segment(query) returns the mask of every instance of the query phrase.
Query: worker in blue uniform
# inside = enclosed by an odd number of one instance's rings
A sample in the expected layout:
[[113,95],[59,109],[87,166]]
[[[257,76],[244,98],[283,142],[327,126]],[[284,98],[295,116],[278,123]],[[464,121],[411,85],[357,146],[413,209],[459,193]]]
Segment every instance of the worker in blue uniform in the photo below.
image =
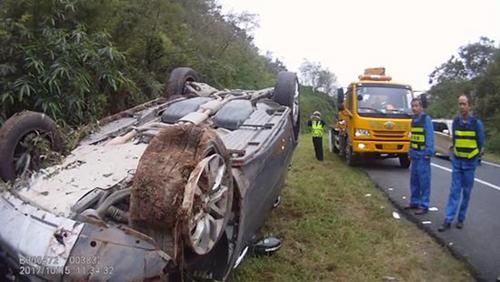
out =
[[419,98],[414,98],[411,103],[413,113],[411,127],[411,136],[409,156],[411,163],[410,190],[411,194],[410,204],[404,209],[416,209],[415,214],[418,215],[426,214],[429,208],[431,187],[431,158],[434,153],[433,126],[431,117],[424,112],[423,103]]
[[453,121],[452,128],[453,132],[452,136],[453,144],[452,169],[452,179],[448,203],[446,209],[446,217],[443,224],[439,227],[438,231],[442,232],[449,229],[456,215],[458,208],[458,220],[456,226],[460,230],[463,226],[473,186],[476,166],[478,165],[479,158],[482,151],[485,139],[484,128],[482,122],[471,113],[471,101],[467,95],[462,95],[458,98],[459,108],[459,114]]

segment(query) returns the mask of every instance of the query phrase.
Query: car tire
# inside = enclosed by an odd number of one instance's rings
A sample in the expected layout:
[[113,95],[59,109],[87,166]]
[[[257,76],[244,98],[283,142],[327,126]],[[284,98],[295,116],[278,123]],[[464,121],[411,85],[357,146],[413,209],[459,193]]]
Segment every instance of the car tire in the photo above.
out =
[[[226,210],[220,223],[220,232],[218,232],[218,236],[214,239],[214,246],[217,243],[224,233],[231,213],[234,190],[233,185],[233,180],[229,155],[222,140],[215,134],[211,137],[212,139],[204,146],[198,147],[197,154],[204,158],[208,158],[211,156],[220,156],[223,158],[225,167],[224,178],[226,180],[225,185],[227,189],[226,193],[226,198],[223,202],[223,206],[218,207]],[[204,250],[193,245],[189,240],[191,239],[189,232],[192,232],[192,227],[185,223],[184,228],[184,239],[190,250],[198,255],[204,255],[212,250]],[[196,217],[194,207],[189,215],[194,218]]]
[[2,156],[0,160],[0,177],[5,181],[10,181],[15,179],[19,175],[16,171],[15,160],[16,156],[23,148],[19,147],[21,142],[31,133],[43,134],[49,140],[51,151],[62,153],[64,150],[64,142],[61,134],[54,121],[46,115],[41,113],[29,111],[24,111],[14,115],[8,119],[0,129],[0,156]]
[[293,126],[294,137],[297,142],[300,131],[300,121],[299,90],[299,86],[298,79],[296,74],[292,72],[279,72],[277,82],[274,88],[273,99],[276,102],[281,105],[289,107],[291,110],[291,114]]
[[399,155],[399,159],[400,167],[403,168],[409,168],[409,167],[411,163],[411,162],[407,154],[401,154],[403,155]]
[[[221,139],[214,131],[207,127],[188,125],[178,125],[164,129],[152,139],[141,157],[134,177],[129,210],[132,227],[151,236],[159,245],[162,249],[166,250],[171,247],[171,242],[164,241],[165,233],[173,232],[177,228],[181,228],[183,236],[179,237],[177,244],[186,246],[184,254],[190,253],[192,258],[205,255],[213,248],[222,236],[226,227],[231,213],[233,196],[233,180],[231,169],[230,156]],[[205,249],[200,250],[190,241],[193,230],[191,224],[198,223],[201,219],[210,220],[208,228],[216,228],[203,234],[210,236],[211,241]],[[220,174],[202,174],[213,172],[213,167],[222,175],[211,179],[220,179],[221,190],[209,190],[210,183],[217,183],[217,181],[210,182],[208,175],[214,176]],[[217,166],[207,162],[207,158],[214,155],[224,166]],[[212,215],[212,203],[217,205],[216,218],[207,215]],[[222,194],[223,202],[210,198],[216,195]],[[207,170],[198,167],[205,161],[205,165],[210,165]],[[206,228],[202,225],[195,228]],[[197,220],[196,215],[201,215]]]
[[174,98],[174,97],[185,96],[189,94],[186,88],[186,82],[200,82],[200,77],[198,73],[192,69],[188,67],[180,67],[174,69],[170,74],[168,81],[167,81],[165,97],[167,98],[167,100]]

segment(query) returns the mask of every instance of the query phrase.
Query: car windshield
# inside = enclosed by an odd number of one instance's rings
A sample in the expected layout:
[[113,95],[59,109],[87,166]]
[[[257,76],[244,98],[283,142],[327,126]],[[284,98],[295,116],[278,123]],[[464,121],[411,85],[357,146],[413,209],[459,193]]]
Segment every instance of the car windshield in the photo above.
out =
[[360,116],[370,116],[374,117],[381,116],[408,117],[411,112],[411,104],[412,94],[410,89],[399,87],[375,86],[359,86],[356,93],[357,99],[357,111]]

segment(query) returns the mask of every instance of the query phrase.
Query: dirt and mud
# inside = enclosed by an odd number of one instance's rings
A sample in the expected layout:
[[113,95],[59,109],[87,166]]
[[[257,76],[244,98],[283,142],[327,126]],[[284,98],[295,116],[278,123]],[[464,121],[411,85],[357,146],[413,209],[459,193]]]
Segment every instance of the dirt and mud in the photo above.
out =
[[[134,177],[130,202],[130,221],[133,227],[153,237],[164,250],[171,248],[173,241],[178,241],[172,238],[176,225],[187,216],[180,213],[185,187],[191,173],[200,160],[209,155],[215,146],[223,156],[228,156],[222,143],[215,133],[207,127],[183,124],[163,129],[158,135],[153,138],[141,158]],[[193,209],[197,206],[195,197]],[[166,238],[166,234],[171,234],[170,238]]]

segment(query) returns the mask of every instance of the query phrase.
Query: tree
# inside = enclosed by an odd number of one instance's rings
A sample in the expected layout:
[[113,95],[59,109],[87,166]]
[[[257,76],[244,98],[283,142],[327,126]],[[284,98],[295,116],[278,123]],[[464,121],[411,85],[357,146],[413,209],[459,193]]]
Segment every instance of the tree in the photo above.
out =
[[494,41],[482,36],[478,42],[466,45],[459,48],[458,57],[453,54],[449,60],[438,67],[429,75],[430,83],[436,82],[439,83],[448,80],[458,80],[473,79],[484,72],[488,64],[492,61],[494,52],[495,50]]
[[64,120],[72,125],[83,123],[163,95],[165,82],[170,71],[179,66],[189,66],[201,73],[204,81],[219,88],[236,88],[249,89],[269,87],[274,84],[278,72],[286,69],[282,62],[270,56],[262,56],[253,42],[252,31],[258,24],[255,15],[247,13],[223,15],[216,0],[152,0],[148,1],[126,0],[3,0],[0,12],[0,111],[0,123],[18,110],[28,109],[46,112],[54,118]]
[[456,105],[457,98],[460,94],[465,93],[471,94],[473,110],[474,114],[484,121],[487,135],[486,147],[491,151],[500,152],[500,61],[500,49],[494,47],[494,42],[482,36],[479,42],[460,47],[457,58],[453,56],[439,67],[430,75],[431,79],[435,79],[435,83],[429,91],[431,97],[428,112],[436,118],[451,118],[457,114],[457,107],[450,107],[450,105]]
[[319,71],[318,82],[318,88],[322,90],[325,93],[331,96],[333,96],[334,93],[336,89],[337,81],[336,75],[327,69]]
[[25,1],[9,1],[5,3],[5,9],[0,21],[0,97],[3,117],[7,117],[17,111],[28,109],[44,112],[56,119],[63,120],[73,125],[87,122],[101,115],[110,97],[124,88],[133,89],[135,84],[126,76],[125,56],[113,46],[107,34],[103,32],[88,32],[86,26],[75,20],[77,11],[81,2],[68,0],[40,1]]
[[319,90],[329,95],[333,95],[334,90],[336,87],[337,79],[335,74],[331,72],[328,68],[323,68],[319,62],[311,62],[305,59],[299,68],[300,74],[301,79],[304,85],[312,86],[313,92],[317,92]]

